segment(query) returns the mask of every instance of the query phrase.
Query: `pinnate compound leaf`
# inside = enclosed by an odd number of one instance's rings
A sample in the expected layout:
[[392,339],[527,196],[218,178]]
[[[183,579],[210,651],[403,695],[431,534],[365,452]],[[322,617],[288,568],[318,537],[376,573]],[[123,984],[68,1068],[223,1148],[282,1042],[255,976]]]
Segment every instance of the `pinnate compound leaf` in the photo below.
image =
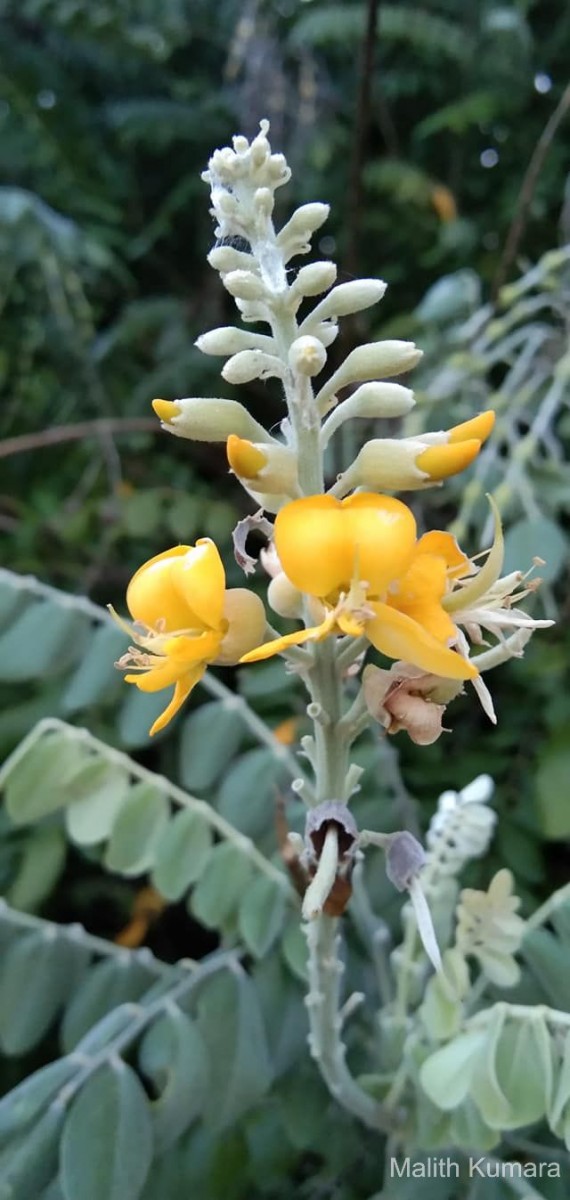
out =
[[197,1009],[197,1025],[209,1053],[210,1065],[210,1084],[204,1115],[205,1125],[218,1130],[225,1129],[261,1100],[271,1083],[272,1075],[264,1026],[254,984],[240,967],[234,968],[207,981],[200,993]]
[[180,777],[183,785],[191,790],[200,792],[208,789],[218,780],[240,746],[243,736],[243,723],[236,707],[223,701],[214,701],[202,705],[191,713],[182,726],[180,745]]
[[28,933],[12,941],[3,956],[0,968],[0,1046],[6,1055],[23,1055],[42,1039],[77,983],[89,960],[89,951],[63,937],[58,937],[55,929]]
[[147,1098],[135,1073],[120,1060],[113,1060],[100,1068],[85,1084],[72,1104],[61,1142],[61,1179],[65,1200],[138,1200],[150,1168],[153,1154],[153,1133]]
[[169,803],[164,795],[157,787],[145,782],[139,782],[132,787],[129,797],[122,806],[113,828],[110,841],[105,856],[105,864],[108,869],[129,876],[139,875],[148,870],[154,863],[157,845],[167,825],[170,811]]
[[195,1023],[174,1006],[154,1023],[141,1042],[139,1052],[140,1071],[153,1083],[159,1094],[149,1107],[154,1128],[156,1151],[160,1154],[174,1144],[182,1133],[202,1111],[207,1089],[209,1069],[208,1057],[204,1043]]
[[153,884],[166,900],[179,901],[190,886],[200,878],[207,866],[212,849],[213,839],[211,828],[200,814],[189,810],[182,810],[172,817],[163,831],[157,843],[152,878]]
[[483,1030],[476,1030],[461,1035],[431,1055],[424,1062],[420,1071],[420,1079],[422,1087],[432,1102],[445,1111],[449,1111],[461,1104],[470,1090],[479,1059],[485,1048],[488,1034]]
[[247,947],[256,957],[261,958],[268,952],[283,928],[286,912],[285,888],[266,876],[258,876],[245,891],[240,904],[238,922],[239,931]]

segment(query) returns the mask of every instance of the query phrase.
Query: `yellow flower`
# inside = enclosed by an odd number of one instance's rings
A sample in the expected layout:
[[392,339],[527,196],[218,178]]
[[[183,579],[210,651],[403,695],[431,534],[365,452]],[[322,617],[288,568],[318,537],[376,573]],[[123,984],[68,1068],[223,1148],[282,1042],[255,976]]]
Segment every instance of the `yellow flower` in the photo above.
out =
[[470,572],[471,566],[449,534],[434,532],[416,540],[416,522],[408,507],[395,498],[369,493],[359,493],[340,501],[331,496],[315,496],[291,502],[280,511],[275,521],[275,546],[285,575],[301,592],[320,601],[321,624],[275,640],[245,654],[241,661],[250,662],[272,656],[290,646],[336,634],[366,637],[382,653],[446,678],[465,679],[477,676],[477,669],[448,645],[456,636],[456,626],[441,604],[450,579]]
[[132,627],[113,614],[135,643],[116,665],[124,669],[134,668],[139,673],[125,675],[126,682],[134,685],[141,691],[151,693],[174,685],[173,698],[151,728],[151,736],[166,726],[179,709],[210,663],[225,665],[236,663],[244,652],[258,643],[265,629],[265,612],[261,599],[246,589],[225,589],[225,573],[217,548],[210,539],[202,538],[193,546],[179,545],[154,557],[140,567],[131,580],[127,590],[127,605],[134,622]]

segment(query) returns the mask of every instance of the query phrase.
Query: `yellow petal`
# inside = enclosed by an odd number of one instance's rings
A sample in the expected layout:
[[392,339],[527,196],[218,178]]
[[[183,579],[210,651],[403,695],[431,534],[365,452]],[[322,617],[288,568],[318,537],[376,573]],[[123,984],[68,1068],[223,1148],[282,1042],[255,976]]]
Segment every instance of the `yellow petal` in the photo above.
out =
[[227,440],[227,454],[229,465],[237,476],[247,479],[256,479],[260,472],[267,463],[267,456],[257,447],[253,443],[232,433]]
[[358,579],[367,581],[371,594],[382,593],[394,579],[398,579],[406,570],[413,556],[416,538],[416,522],[410,509],[400,501],[392,497],[370,493],[357,493],[341,502],[353,550]]
[[471,439],[477,439],[482,443],[486,441],[493,429],[495,422],[495,412],[492,410],[486,410],[470,420],[457,425],[448,430],[449,443],[454,444]]
[[[223,617],[223,610],[225,591],[225,575],[223,565],[215,544],[208,538],[198,539],[195,547],[189,549],[186,555],[177,559],[172,570],[172,578],[177,592],[188,608],[206,628],[217,630]],[[185,628],[182,624],[177,628]]]
[[176,714],[196,684],[204,673],[204,667],[198,667],[192,672],[187,674],[176,683],[173,698],[162,713],[153,724],[149,732],[151,737],[165,727]]
[[130,684],[134,684],[139,690],[145,693],[153,693],[173,685],[189,669],[182,664],[173,660],[156,660],[161,664],[150,668],[139,674],[125,674],[125,681]]
[[478,454],[481,444],[479,438],[431,446],[418,455],[415,461],[417,467],[431,478],[435,480],[441,480],[459,473],[468,467]]
[[372,593],[380,592],[403,573],[412,557],[415,543],[416,525],[411,511],[402,503],[394,498],[371,493],[359,493],[342,501],[330,496],[316,496],[291,502],[278,513],[275,524],[275,542],[278,555],[286,575],[299,590],[314,596],[328,597],[348,588],[355,577],[367,581]]
[[155,628],[160,621],[167,633],[193,626],[192,615],[185,599],[174,586],[172,574],[174,567],[191,551],[191,547],[183,545],[166,551],[154,557],[140,567],[131,580],[127,590],[126,600],[128,608],[134,620]]
[[346,529],[340,502],[331,496],[313,496],[291,502],[283,507],[277,515],[275,523],[275,542],[277,553],[286,576],[302,592],[319,597],[329,595],[351,579],[353,564],[353,547],[345,535]]
[[470,573],[472,569],[472,563],[462,551],[453,535],[444,531],[434,530],[422,535],[418,541],[416,547],[416,554],[429,554],[443,558],[448,569],[448,575],[453,578]]
[[336,623],[334,614],[329,614],[319,626],[312,627],[289,634],[262,645],[242,656],[240,663],[250,663],[267,659],[282,652],[292,646],[300,645],[309,641],[317,641],[324,640],[332,631]]
[[366,622],[366,635],[375,648],[390,658],[407,662],[433,674],[452,679],[466,679],[475,677],[478,673],[476,667],[454,651],[444,647],[415,621],[408,616],[385,604],[373,603],[376,617]]
[[174,402],[168,401],[161,399],[155,399],[152,403],[152,407],[156,414],[163,423],[169,423],[182,412],[181,408]]

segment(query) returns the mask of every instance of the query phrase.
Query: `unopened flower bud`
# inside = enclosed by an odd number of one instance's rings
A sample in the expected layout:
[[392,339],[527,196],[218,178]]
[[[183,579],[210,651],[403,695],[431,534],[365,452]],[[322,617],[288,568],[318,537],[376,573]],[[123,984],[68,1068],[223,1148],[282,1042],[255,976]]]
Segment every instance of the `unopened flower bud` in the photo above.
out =
[[266,379],[272,377],[282,377],[283,367],[281,360],[273,355],[269,355],[258,349],[248,349],[240,351],[229,358],[222,370],[221,374],[226,381],[235,385],[244,384],[254,379]]
[[389,879],[399,892],[409,888],[412,881],[423,867],[426,861],[426,855],[422,846],[414,836],[407,831],[403,830],[388,836],[386,840],[386,873]]
[[371,279],[359,279],[336,286],[325,299],[323,299],[306,319],[301,327],[301,331],[312,329],[315,320],[320,321],[329,318],[337,318],[364,310],[381,300],[386,290],[387,284],[381,280]]
[[221,642],[218,655],[215,660],[215,664],[226,666],[236,664],[243,655],[253,649],[265,639],[266,617],[264,606],[260,598],[254,593],[244,588],[226,589],[224,600],[224,617],[228,624],[228,630]]
[[179,399],[173,402],[159,399],[153,401],[153,408],[166,430],[174,435],[192,440],[209,442],[226,441],[230,434],[254,439],[259,442],[271,441],[270,435],[247,411],[241,404],[234,400],[194,397]]
[[232,296],[248,301],[262,299],[265,295],[265,290],[262,281],[251,271],[237,270],[233,270],[226,274],[221,278],[224,286]]
[[267,596],[268,602],[275,613],[286,618],[297,618],[302,615],[303,605],[303,596],[294,586],[283,572],[280,572],[271,579],[268,587]]
[[353,382],[380,379],[397,375],[411,370],[419,361],[423,353],[411,342],[395,340],[386,340],[376,343],[369,343],[357,348],[349,354],[343,363],[324,386],[316,398],[320,411],[326,411],[330,399],[340,389]]
[[326,445],[334,432],[348,419],[356,418],[375,419],[383,418],[388,419],[407,415],[414,406],[415,400],[412,390],[401,385],[387,382],[368,382],[360,386],[346,399],[334,409],[323,427],[323,444]]
[[327,359],[325,348],[317,338],[309,336],[304,336],[296,339],[292,344],[289,351],[289,363],[292,369],[303,375],[310,376],[317,375],[323,368]]
[[195,343],[196,347],[204,354],[218,356],[234,355],[243,350],[263,350],[270,353],[275,349],[275,344],[272,338],[232,326],[213,329],[198,337]]
[[[446,431],[424,434],[416,438],[396,439],[373,439],[364,445],[347,471],[340,477],[334,490],[335,494],[345,494],[357,485],[372,490],[416,490],[439,482],[466,469],[478,454],[483,440],[489,435],[494,423],[494,413],[490,410],[471,420]],[[334,423],[335,413],[330,419],[329,425]]]
[[286,447],[274,442],[259,445],[231,434],[227,441],[227,452],[229,464],[236,476],[259,491],[270,495],[274,494],[295,495],[297,488],[297,457]]
[[334,283],[337,273],[336,265],[331,261],[312,263],[300,269],[294,282],[293,289],[296,295],[308,297],[320,294],[328,290]]
[[308,240],[313,233],[324,224],[328,217],[331,208],[326,204],[316,202],[303,205],[296,209],[289,220],[280,231],[277,238],[278,246],[283,247],[293,239],[303,238]]
[[312,335],[316,337],[322,344],[327,349],[337,338],[339,331],[339,326],[334,320],[321,322],[312,329]]
[[272,215],[275,202],[273,192],[268,188],[258,188],[255,193],[254,198],[254,206],[257,215],[268,220]]
[[255,261],[252,255],[246,252],[238,250],[228,245],[223,246],[217,246],[212,249],[207,256],[207,260],[214,269],[221,273],[227,273],[236,270],[251,270],[255,265]]

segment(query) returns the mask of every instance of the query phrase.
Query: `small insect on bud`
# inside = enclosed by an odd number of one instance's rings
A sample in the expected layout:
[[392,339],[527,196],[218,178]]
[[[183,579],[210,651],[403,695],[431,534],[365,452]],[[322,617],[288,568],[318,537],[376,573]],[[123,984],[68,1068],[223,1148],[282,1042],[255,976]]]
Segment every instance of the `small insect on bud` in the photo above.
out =
[[307,376],[316,376],[323,368],[327,359],[326,351],[321,341],[311,336],[303,336],[295,340],[292,344],[289,351],[289,364],[294,371]]

